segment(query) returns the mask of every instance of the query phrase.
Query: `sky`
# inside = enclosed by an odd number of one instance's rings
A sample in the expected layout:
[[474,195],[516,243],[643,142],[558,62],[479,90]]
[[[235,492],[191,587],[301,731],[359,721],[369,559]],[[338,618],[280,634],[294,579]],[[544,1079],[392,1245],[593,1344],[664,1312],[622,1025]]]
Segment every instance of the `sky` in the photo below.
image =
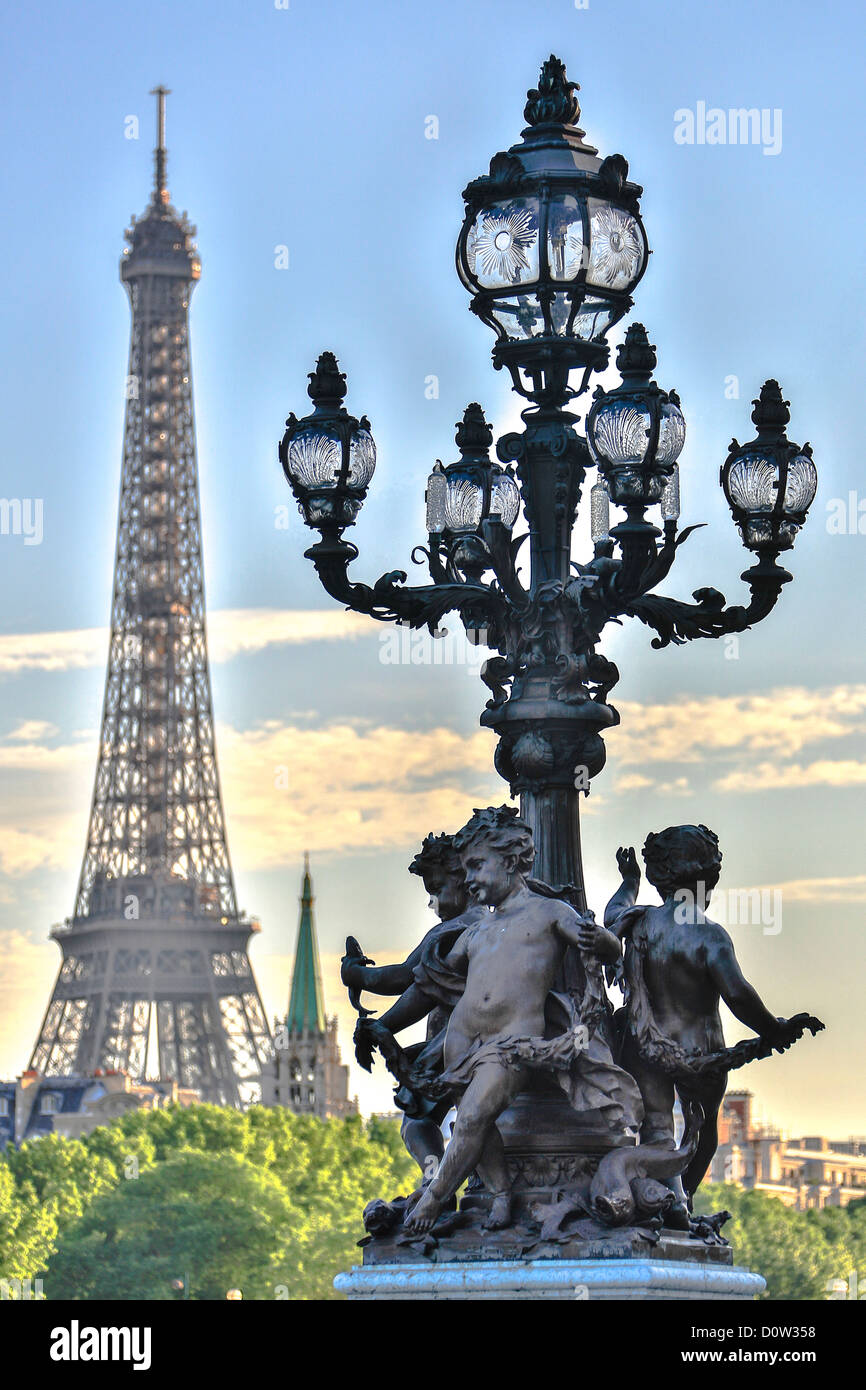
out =
[[[327,1007],[338,1014],[346,1061],[353,1020],[337,976],[347,933],[380,962],[403,957],[432,923],[420,881],[404,872],[425,831],[458,828],[474,807],[507,799],[478,719],[487,694],[459,637],[435,666],[427,649],[394,647],[394,631],[344,612],[323,593],[303,552],[309,542],[276,460],[286,414],[306,412],[306,376],[323,348],[335,351],[349,379],[348,408],[371,419],[379,463],[354,539],[358,579],[405,567],[424,534],[424,482],[434,460],[454,458],[453,427],[468,401],[481,400],[498,433],[518,427],[519,405],[490,361],[491,333],[470,312],[452,262],[465,185],[520,136],[525,92],[552,51],[581,85],[582,125],[595,146],[628,157],[653,253],[629,320],[646,324],[659,353],[658,383],[679,390],[686,419],[682,525],[701,521],[663,590],[683,599],[705,584],[742,603],[744,553],[717,482],[731,436],[751,438],[750,403],[765,379],[776,376],[792,406],[790,437],[813,445],[821,483],[811,515],[788,563],[795,577],[771,617],[735,645],[708,641],[655,652],[640,624],[608,630],[603,649],[623,673],[612,699],[623,717],[582,815],[588,898],[599,913],[616,883],[615,850],[671,823],[702,821],[718,831],[725,860],[718,901],[759,886],[781,907],[773,921],[729,927],[744,969],[776,1015],[813,1011],[828,1031],[741,1073],[765,1117],[795,1134],[866,1134],[863,1080],[866,862],[862,847],[866,678],[863,667],[862,368],[864,340],[862,11],[852,2],[826,8],[797,0],[697,0],[650,6],[637,0],[439,0],[431,4],[322,0],[58,5],[34,6],[5,5],[0,116],[3,132],[2,498],[41,503],[42,536],[0,533],[0,1076],[26,1066],[58,965],[48,928],[71,913],[85,837],[103,688],[122,437],[129,311],[117,274],[125,227],[150,196],[155,84],[168,86],[168,180],[174,204],[197,224],[203,272],[190,311],[214,699],[229,841],[241,903],[263,923],[251,953],[269,1016],[286,1009],[304,850],[310,850]],[[767,140],[756,144],[683,143],[689,113],[743,107],[766,111]],[[364,1110],[390,1109],[389,1080],[351,1070]],[[575,555],[586,552],[588,523],[580,516]],[[729,1042],[744,1031],[727,1016]]]

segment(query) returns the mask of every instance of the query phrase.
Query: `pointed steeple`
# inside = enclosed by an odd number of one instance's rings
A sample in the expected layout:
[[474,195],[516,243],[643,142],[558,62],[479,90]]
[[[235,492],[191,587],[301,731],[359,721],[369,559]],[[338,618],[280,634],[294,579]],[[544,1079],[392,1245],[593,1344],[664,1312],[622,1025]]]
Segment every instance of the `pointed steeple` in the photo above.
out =
[[313,897],[308,854],[305,852],[300,914],[288,1014],[286,1021],[290,1033],[309,1031],[324,1033],[326,1026],[320,965],[313,913]]

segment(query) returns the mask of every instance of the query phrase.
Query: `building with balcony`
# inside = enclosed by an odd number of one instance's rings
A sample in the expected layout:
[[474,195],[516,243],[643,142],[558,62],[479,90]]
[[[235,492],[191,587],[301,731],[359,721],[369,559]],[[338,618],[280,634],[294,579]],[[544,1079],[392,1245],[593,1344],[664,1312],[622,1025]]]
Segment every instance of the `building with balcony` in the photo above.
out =
[[708,1175],[709,1180],[719,1182],[728,1181],[775,1196],[798,1210],[845,1205],[853,1200],[866,1199],[866,1139],[853,1137],[843,1140],[831,1140],[823,1136],[786,1137],[778,1128],[755,1120],[752,1092],[731,1091],[725,1097],[719,1119],[719,1145]]

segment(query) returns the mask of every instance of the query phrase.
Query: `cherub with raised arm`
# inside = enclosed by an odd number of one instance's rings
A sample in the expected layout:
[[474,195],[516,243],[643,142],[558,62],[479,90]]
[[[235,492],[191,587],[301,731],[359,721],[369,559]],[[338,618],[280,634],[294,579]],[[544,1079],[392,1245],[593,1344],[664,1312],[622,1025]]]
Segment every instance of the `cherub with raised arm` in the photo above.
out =
[[[704,825],[681,825],[648,835],[643,851],[647,878],[662,898],[661,905],[635,905],[641,876],[634,849],[619,849],[616,859],[624,882],[605,908],[604,925],[624,942],[625,1011],[620,1060],[640,1086],[645,1112],[640,1142],[674,1146],[673,1101],[697,1102],[705,1112],[696,1152],[682,1177],[670,1180],[679,1202],[667,1218],[670,1224],[687,1225],[686,1193],[689,1200],[704,1176],[717,1146],[717,1113],[725,1092],[729,1068],[788,1046],[808,1027],[813,1033],[824,1025],[804,1014],[788,1020],[773,1016],[741,972],[728,931],[705,916],[704,909],[719,879],[722,859],[717,836]],[[760,1038],[726,1049],[719,1009],[720,1000]]]
[[[532,891],[526,880],[535,856],[531,830],[512,807],[478,809],[454,841],[461,851],[469,895],[486,909],[483,918],[465,930],[444,960],[445,967],[466,980],[450,1017],[445,1042],[443,1079],[460,1095],[454,1132],[436,1174],[404,1222],[412,1232],[426,1232],[472,1170],[477,1170],[493,1200],[486,1224],[491,1229],[507,1225],[511,1217],[511,1192],[503,1145],[495,1120],[526,1085],[532,1071],[559,1050],[563,1039],[545,1039],[545,1005],[557,979],[568,945],[611,964],[621,954],[618,940],[589,914],[578,914],[564,901]],[[595,1042],[606,1050],[604,1056],[572,1048],[575,1065],[584,1067],[584,1082],[596,1105],[606,1104],[627,1124],[641,1103],[633,1080],[614,1066],[606,1044]]]
[[[382,1027],[393,1035],[427,1018],[426,1042],[406,1048],[406,1057],[416,1062],[420,1055],[435,1070],[437,1039],[443,1034],[450,1011],[439,995],[433,995],[416,982],[414,972],[423,956],[437,946],[451,946],[463,929],[485,915],[485,909],[470,902],[462,861],[451,834],[428,834],[409,867],[409,872],[420,877],[428,895],[429,905],[438,920],[403,962],[378,967],[369,961],[354,938],[347,938],[347,951],[341,966],[341,977],[360,1016],[355,1036],[357,1062],[366,1070],[371,1070],[373,1049],[377,1046],[376,1034]],[[419,1165],[424,1178],[429,1179],[444,1151],[444,1137],[440,1127],[452,1106],[450,1097],[430,1103],[404,1086],[398,1091],[397,1100],[405,1108],[400,1132],[406,1148]],[[360,1006],[360,992],[399,997],[372,1028],[365,1019],[369,1011]]]

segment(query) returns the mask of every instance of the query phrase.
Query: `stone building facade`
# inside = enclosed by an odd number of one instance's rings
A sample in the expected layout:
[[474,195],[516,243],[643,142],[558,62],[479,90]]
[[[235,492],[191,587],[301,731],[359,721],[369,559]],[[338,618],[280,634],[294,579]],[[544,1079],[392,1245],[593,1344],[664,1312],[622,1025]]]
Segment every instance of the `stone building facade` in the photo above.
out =
[[846,1205],[849,1201],[866,1198],[866,1139],[831,1140],[822,1136],[787,1138],[774,1126],[756,1122],[753,1115],[753,1094],[747,1091],[733,1091],[726,1094],[719,1120],[719,1144],[707,1180],[720,1182],[728,1181],[778,1197],[788,1205],[800,1210]]

